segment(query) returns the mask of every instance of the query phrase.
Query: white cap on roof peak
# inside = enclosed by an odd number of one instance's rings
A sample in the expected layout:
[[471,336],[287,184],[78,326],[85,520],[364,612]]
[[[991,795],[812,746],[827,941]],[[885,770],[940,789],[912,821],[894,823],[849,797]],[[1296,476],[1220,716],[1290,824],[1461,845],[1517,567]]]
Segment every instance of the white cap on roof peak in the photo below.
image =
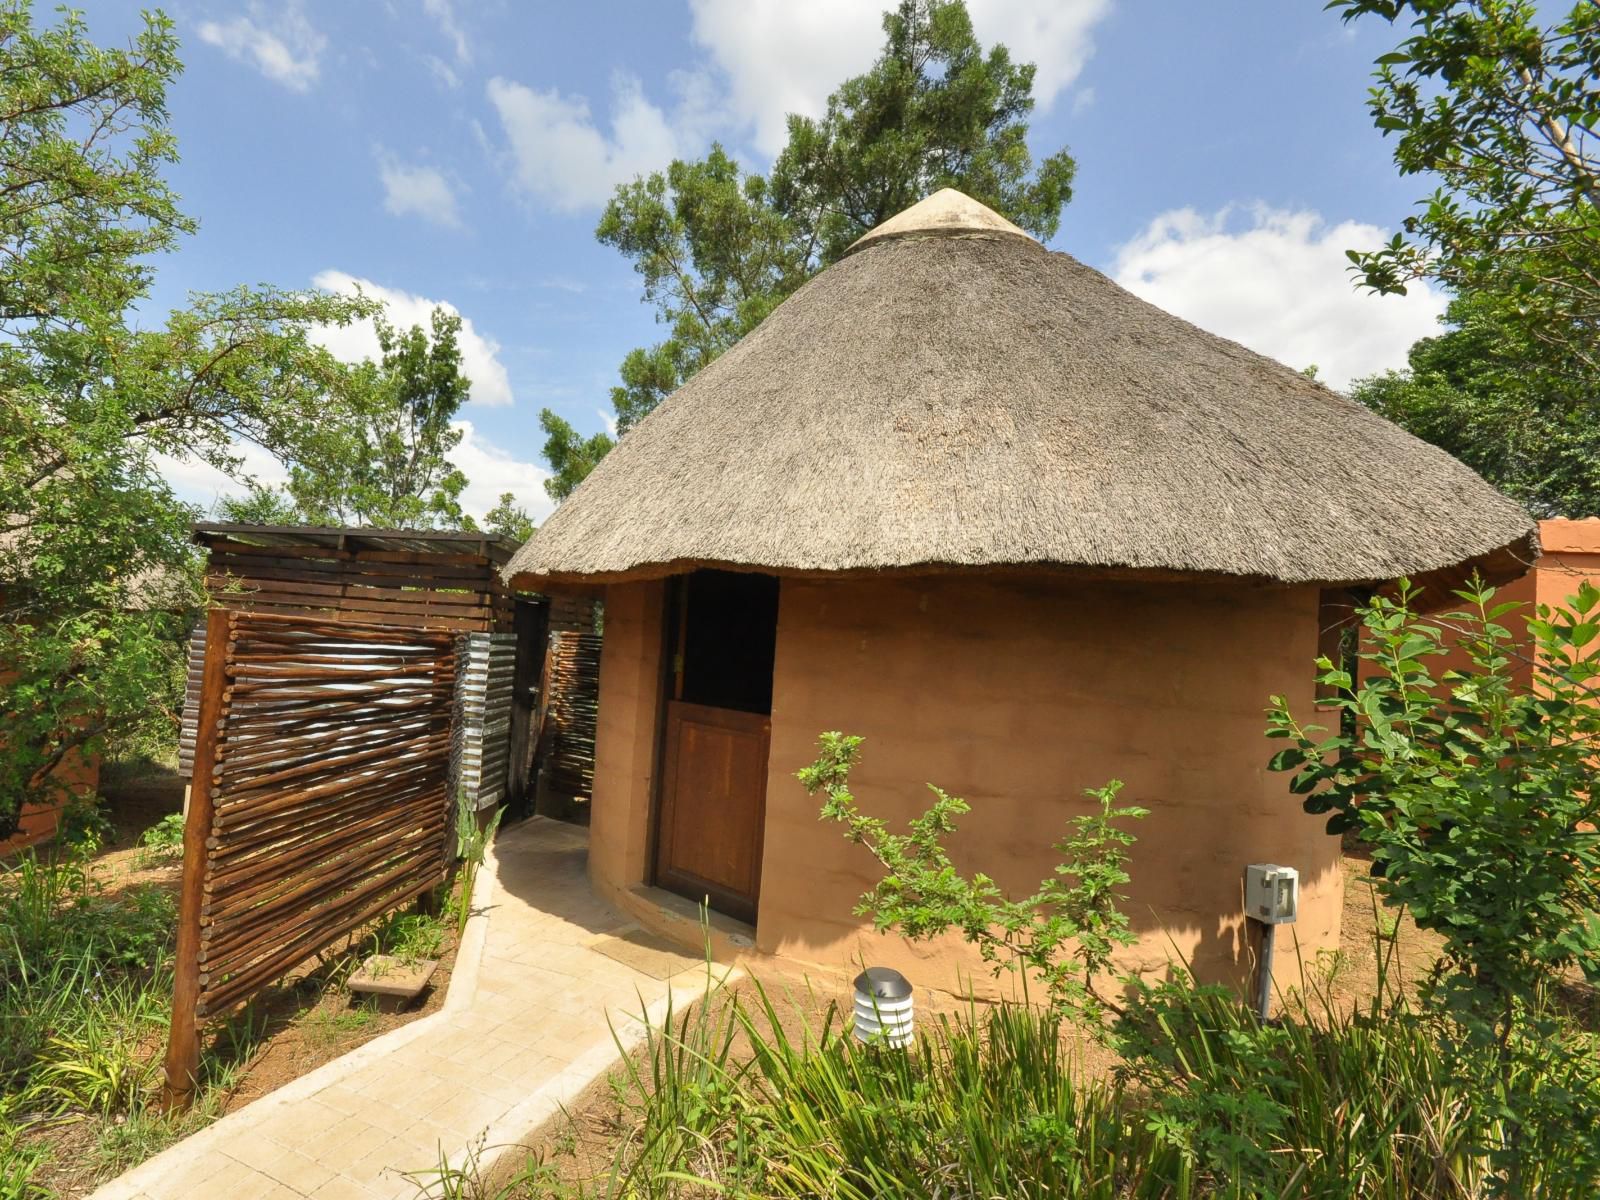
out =
[[851,245],[847,253],[852,253],[875,241],[906,236],[936,236],[1011,235],[1035,241],[1029,234],[990,208],[954,188],[943,188],[879,224]]

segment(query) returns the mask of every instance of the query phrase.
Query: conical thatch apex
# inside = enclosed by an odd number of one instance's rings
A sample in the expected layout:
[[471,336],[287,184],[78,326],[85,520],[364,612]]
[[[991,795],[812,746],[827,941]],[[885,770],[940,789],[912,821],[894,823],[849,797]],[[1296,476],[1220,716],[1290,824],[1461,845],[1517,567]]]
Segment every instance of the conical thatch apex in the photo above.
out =
[[873,242],[900,237],[1011,235],[1033,242],[1029,234],[993,210],[956,189],[945,187],[876,226],[850,246],[846,254],[853,254]]
[[1069,256],[1048,251],[1004,219],[962,194],[944,190],[885,223],[775,309],[757,329],[695,376],[629,432],[510,562],[508,579],[603,583],[713,565],[798,574],[1039,565],[1154,574],[1199,573],[1299,583],[1352,583],[1455,573],[1474,565],[1504,579],[1539,553],[1530,516],[1458,461],[1300,373],[1155,308]]

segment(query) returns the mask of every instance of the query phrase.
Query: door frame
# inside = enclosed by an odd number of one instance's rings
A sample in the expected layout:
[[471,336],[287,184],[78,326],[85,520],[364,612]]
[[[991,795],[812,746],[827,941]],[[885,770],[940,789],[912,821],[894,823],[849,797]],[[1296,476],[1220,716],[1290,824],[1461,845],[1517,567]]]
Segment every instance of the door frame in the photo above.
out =
[[[664,580],[654,730],[653,778],[650,782],[644,880],[649,886],[671,891],[660,870],[664,824],[664,804],[669,769],[676,766],[676,747],[668,731],[672,704],[680,702],[674,697],[677,676],[682,671],[690,572],[669,576]],[[758,824],[763,836],[754,867],[754,898],[723,895],[735,901],[734,908],[748,915],[738,915],[719,908],[715,911],[754,927],[758,923],[760,887],[765,847],[766,787],[764,781],[759,803]],[[751,717],[760,716],[766,723],[766,760],[770,766],[770,736],[771,714],[751,714],[705,706],[692,706],[708,712],[724,712]],[[711,885],[704,885],[707,896],[720,890]]]

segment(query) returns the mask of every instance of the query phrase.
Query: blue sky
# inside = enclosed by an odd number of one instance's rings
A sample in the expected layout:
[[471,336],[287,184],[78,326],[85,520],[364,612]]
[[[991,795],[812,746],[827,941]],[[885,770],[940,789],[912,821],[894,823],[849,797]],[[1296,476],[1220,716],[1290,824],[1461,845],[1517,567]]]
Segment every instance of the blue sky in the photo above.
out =
[[[502,0],[355,0],[340,4],[186,0],[171,5],[188,67],[168,99],[183,159],[171,178],[202,231],[159,265],[155,309],[181,302],[185,292],[252,282],[345,288],[363,280],[409,323],[442,301],[465,317],[473,399],[460,414],[470,427],[458,460],[474,481],[467,506],[479,514],[509,488],[537,514],[545,513],[537,413],[548,405],[585,430],[602,429],[618,361],[659,334],[627,262],[592,239],[595,222],[612,185],[720,140],[745,164],[764,171],[780,144],[785,110],[819,112],[831,87],[868,66],[880,44],[878,0],[695,0],[539,5]],[[1343,250],[1387,236],[1424,188],[1399,177],[1363,106],[1372,61],[1399,38],[1383,25],[1345,26],[1317,0],[970,0],[978,35],[1039,66],[1031,144],[1039,154],[1067,145],[1079,161],[1078,187],[1052,246],[1091,263],[1159,305],[1299,368],[1315,362],[1333,384],[1403,363],[1405,346],[1433,329],[1444,298],[1425,289],[1387,300],[1357,294],[1346,275]],[[124,41],[137,26],[131,3],[88,3],[91,33],[100,41]],[[229,484],[208,469],[174,461],[167,471],[183,497],[207,505]],[[370,344],[361,330],[328,336],[336,353],[358,356]],[[276,474],[269,459],[249,458],[264,480]]]

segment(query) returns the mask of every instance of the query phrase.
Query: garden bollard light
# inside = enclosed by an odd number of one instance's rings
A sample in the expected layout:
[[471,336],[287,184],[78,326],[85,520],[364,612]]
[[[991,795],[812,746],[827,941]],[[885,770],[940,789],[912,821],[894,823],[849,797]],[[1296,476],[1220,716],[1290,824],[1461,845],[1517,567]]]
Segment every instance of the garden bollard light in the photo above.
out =
[[904,1048],[913,1041],[913,993],[909,981],[897,971],[882,967],[869,967],[854,979],[854,1031],[856,1039],[864,1043],[881,1040],[893,1047]]

